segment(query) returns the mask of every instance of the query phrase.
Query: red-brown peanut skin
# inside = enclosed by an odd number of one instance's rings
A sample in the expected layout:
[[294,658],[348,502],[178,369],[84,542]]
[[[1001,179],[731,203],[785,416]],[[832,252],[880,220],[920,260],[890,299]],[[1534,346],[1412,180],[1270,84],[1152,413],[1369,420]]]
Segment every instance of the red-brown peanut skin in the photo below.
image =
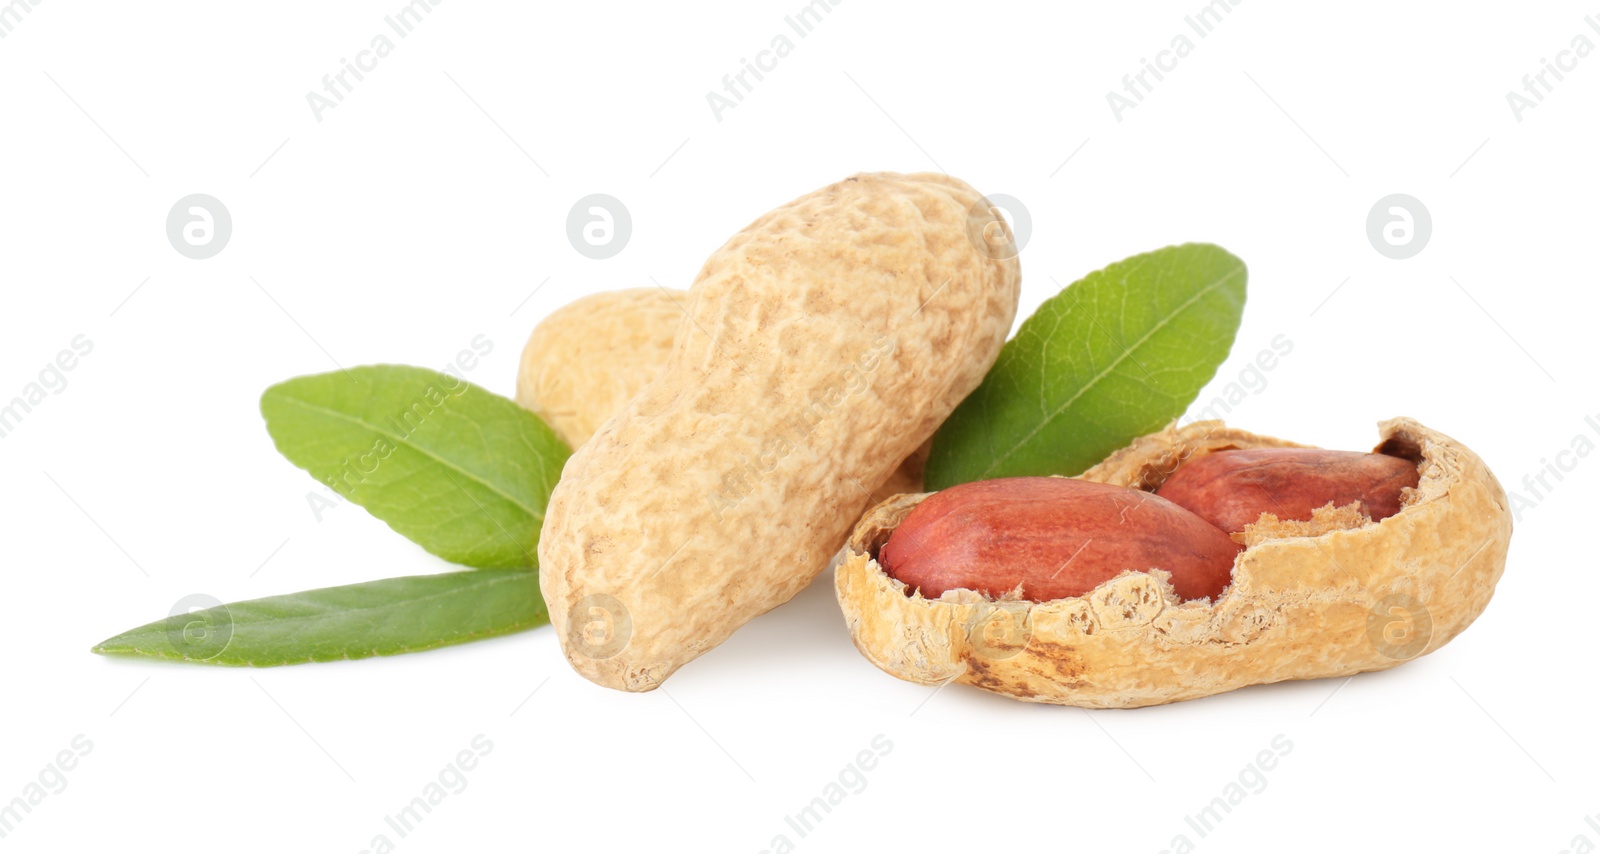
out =
[[1404,487],[1416,488],[1420,480],[1417,464],[1402,458],[1374,453],[1292,448],[1267,448],[1217,451],[1184,463],[1155,493],[1187,509],[1226,532],[1237,533],[1269,512],[1281,520],[1310,521],[1313,511],[1331,502],[1339,508],[1356,502],[1375,523],[1400,511]]
[[1127,570],[1166,569],[1176,594],[1186,600],[1218,597],[1230,582],[1233,560],[1242,548],[1216,527],[1167,500],[1136,489],[1058,477],[1017,477],[973,482],[948,488],[927,498],[899,525],[877,556],[886,572],[926,598],[939,598],[946,590],[964,588],[997,598],[1020,588],[1022,599],[1039,602],[1080,596]]

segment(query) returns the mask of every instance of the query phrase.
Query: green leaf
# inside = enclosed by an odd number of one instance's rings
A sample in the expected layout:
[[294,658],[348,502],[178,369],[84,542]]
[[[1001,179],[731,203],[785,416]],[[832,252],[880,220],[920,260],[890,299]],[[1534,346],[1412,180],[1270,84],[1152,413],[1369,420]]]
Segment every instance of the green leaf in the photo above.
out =
[[292,379],[266,389],[260,407],[278,451],[298,466],[430,552],[452,562],[480,568],[526,568],[536,566],[536,546],[548,499],[570,451],[546,424],[513,402],[449,375],[422,368],[394,365],[374,365]]
[[1242,261],[1222,248],[1207,244],[1184,244],[1132,257],[1090,274],[1043,303],[1006,345],[984,381],[954,412],[935,435],[924,481],[930,491],[973,480],[1025,475],[1078,474],[1138,437],[1162,428],[1183,413],[1229,354],[1246,299],[1246,269]]
[[97,654],[138,656],[220,665],[260,667],[361,658],[418,651],[523,630],[548,622],[535,571],[515,570],[468,570],[435,575],[402,577],[245,601],[179,614],[134,629],[101,642],[91,649]]

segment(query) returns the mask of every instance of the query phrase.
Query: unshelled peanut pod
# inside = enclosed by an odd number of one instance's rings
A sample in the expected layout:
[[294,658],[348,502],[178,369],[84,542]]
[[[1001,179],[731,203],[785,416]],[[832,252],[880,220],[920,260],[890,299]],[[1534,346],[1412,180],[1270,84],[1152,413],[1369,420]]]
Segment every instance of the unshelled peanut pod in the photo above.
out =
[[661,373],[678,327],[685,317],[686,293],[658,288],[637,288],[589,294],[549,314],[535,327],[523,349],[517,379],[516,402],[542,418],[572,449],[583,445],[604,422]]
[[793,597],[827,566],[865,507],[872,489],[924,442],[988,371],[1010,329],[1017,305],[1020,275],[1015,254],[976,240],[999,222],[991,206],[970,186],[949,176],[875,173],[845,179],[769,212],[734,236],[708,259],[687,295],[687,313],[660,376],[646,386],[574,453],[551,497],[539,544],[540,585],[568,661],[583,676],[608,687],[632,691],[653,690],[680,666],[719,644],[747,621]]
[[[665,370],[678,327],[687,315],[689,292],[656,287],[600,292],[584,296],[550,313],[534,328],[522,351],[517,379],[516,402],[539,416],[574,450],[588,441],[603,422],[621,410],[627,402]],[[881,484],[874,484],[870,504],[899,493],[920,491],[930,443],[923,443]]]
[[[1125,572],[1080,596],[1037,602],[955,588],[928,599],[886,573],[878,561],[884,544],[927,495],[894,496],[869,512],[852,533],[834,583],[854,644],[876,666],[901,679],[932,686],[953,680],[1023,700],[1099,708],[1129,708],[1197,698],[1264,682],[1342,676],[1391,667],[1443,647],[1483,612],[1503,571],[1513,523],[1505,493],[1481,459],[1457,441],[1408,418],[1382,422],[1378,453],[1404,460],[1418,471],[1417,487],[1406,492],[1397,513],[1375,522],[1357,503],[1318,507],[1308,520],[1260,519],[1233,537],[1245,547],[1233,563],[1231,586],[1216,600],[1183,601],[1162,568]],[[1080,476],[1084,480],[1154,491],[1175,471],[1221,450],[1302,447],[1205,421],[1143,437]]]

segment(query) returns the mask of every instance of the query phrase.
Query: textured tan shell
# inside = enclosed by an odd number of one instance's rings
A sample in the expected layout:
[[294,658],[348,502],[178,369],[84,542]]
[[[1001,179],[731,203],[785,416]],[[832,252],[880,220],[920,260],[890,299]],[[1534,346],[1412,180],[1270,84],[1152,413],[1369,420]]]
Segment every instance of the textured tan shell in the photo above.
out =
[[553,312],[534,328],[523,350],[517,380],[516,401],[539,416],[573,449],[585,443],[605,420],[617,412],[646,385],[660,375],[678,327],[685,317],[687,293],[659,288],[640,288],[589,294]]
[[572,456],[551,499],[539,546],[541,588],[568,660],[579,673],[601,685],[638,692],[655,688],[680,666],[723,641],[742,624],[791,598],[827,566],[868,501],[871,486],[881,483],[982,379],[1007,335],[1016,309],[1020,276],[1016,258],[995,259],[972,238],[996,222],[976,190],[946,175],[861,174],[776,208],[734,236],[708,260],[690,291],[689,314],[662,373]]
[[[1163,571],[1125,573],[1079,598],[1037,603],[989,600],[969,590],[948,591],[938,600],[924,599],[884,573],[875,560],[876,551],[924,495],[900,495],[874,508],[855,528],[836,576],[836,591],[855,645],[875,665],[898,678],[930,686],[953,680],[1024,700],[1097,708],[1130,708],[1197,698],[1263,682],[1339,676],[1384,669],[1437,649],[1467,627],[1484,610],[1503,571],[1512,525],[1504,490],[1480,459],[1459,443],[1410,419],[1396,418],[1379,425],[1389,451],[1420,458],[1420,483],[1399,513],[1375,524],[1352,508],[1320,511],[1311,523],[1278,522],[1266,516],[1239,538],[1249,546],[1235,562],[1232,586],[1216,601],[1178,602]],[[1296,446],[1202,421],[1143,437],[1084,474],[1085,479],[1153,490],[1183,459],[1223,449]]]
[[[573,449],[585,444],[604,421],[621,410],[628,401],[664,371],[678,327],[687,314],[688,292],[654,287],[603,292],[585,296],[551,313],[534,328],[522,352],[517,381],[516,402],[540,416]],[[871,505],[895,494],[920,491],[929,444],[925,443],[872,492]]]

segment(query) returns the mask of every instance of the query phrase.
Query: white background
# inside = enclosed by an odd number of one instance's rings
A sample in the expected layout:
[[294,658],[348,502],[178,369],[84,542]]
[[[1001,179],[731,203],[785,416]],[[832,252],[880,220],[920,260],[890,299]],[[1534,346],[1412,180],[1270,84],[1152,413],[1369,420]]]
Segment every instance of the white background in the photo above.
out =
[[[1594,632],[1587,609],[1600,589],[1592,547],[1600,458],[1561,457],[1575,469],[1536,496],[1522,481],[1600,423],[1594,360],[1598,57],[1587,57],[1519,122],[1505,96],[1600,17],[1594,4],[1241,4],[1120,122],[1105,97],[1180,32],[1203,0],[1132,4],[842,3],[735,108],[714,119],[705,94],[772,40],[803,1],[640,4],[443,3],[319,123],[305,98],[380,31],[402,1],[274,4],[45,2],[23,13],[0,44],[4,129],[0,134],[0,400],[10,400],[80,332],[94,351],[0,445],[6,581],[0,624],[6,643],[0,801],[16,796],[80,733],[94,748],[0,844],[21,851],[99,850],[166,839],[239,851],[362,851],[382,832],[401,850],[764,850],[782,833],[801,851],[988,849],[1161,851],[1185,833],[1197,850],[1562,850],[1595,831]],[[305,498],[316,484],[275,453],[256,409],[265,386],[294,375],[383,360],[441,367],[483,333],[495,350],[468,378],[509,396],[521,342],[541,316],[584,293],[653,283],[685,288],[712,249],[764,210],[858,170],[945,170],[1029,209],[1022,314],[1082,274],[1133,253],[1191,239],[1220,242],[1250,264],[1250,299],[1236,348],[1205,400],[1281,333],[1294,349],[1229,419],[1240,427],[1332,447],[1369,448],[1379,419],[1409,414],[1468,443],[1525,499],[1499,593],[1479,622],[1442,651],[1385,673],[1257,688],[1130,713],[1032,706],[955,685],[938,693],[882,675],[852,649],[826,577],[645,696],[601,690],[568,670],[549,628],[424,654],[257,671],[105,660],[87,652],[101,638],[160,617],[191,592],[229,601],[447,568],[351,504],[314,517]],[[1433,213],[1432,242],[1411,261],[1385,259],[1366,240],[1367,210],[1391,192],[1416,195]],[[198,191],[229,207],[235,232],[222,254],[201,262],[178,255],[163,232],[173,202]],[[632,210],[633,239],[615,259],[587,260],[566,242],[571,203],[603,191]],[[493,749],[408,838],[384,824],[480,733]],[[881,733],[893,749],[805,839],[785,824]],[[1293,749],[1205,839],[1185,824],[1281,733]]]

